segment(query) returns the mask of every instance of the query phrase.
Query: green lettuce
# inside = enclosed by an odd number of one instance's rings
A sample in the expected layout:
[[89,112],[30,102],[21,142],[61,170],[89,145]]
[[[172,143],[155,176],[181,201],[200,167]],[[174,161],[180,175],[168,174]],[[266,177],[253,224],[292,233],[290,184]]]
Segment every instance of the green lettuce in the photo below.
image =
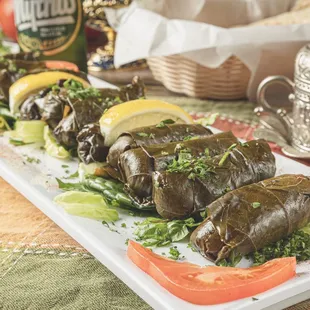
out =
[[70,214],[102,221],[111,222],[115,221],[119,219],[118,212],[114,209],[110,208],[105,200],[101,195],[89,192],[71,191],[62,193],[54,198],[54,202],[58,205],[64,208],[65,211]]
[[57,143],[57,142],[48,126],[46,125],[44,128],[44,132],[43,137],[44,135],[45,146],[44,146],[47,153],[49,155],[56,158],[61,159],[66,159],[70,158],[70,154],[64,147]]

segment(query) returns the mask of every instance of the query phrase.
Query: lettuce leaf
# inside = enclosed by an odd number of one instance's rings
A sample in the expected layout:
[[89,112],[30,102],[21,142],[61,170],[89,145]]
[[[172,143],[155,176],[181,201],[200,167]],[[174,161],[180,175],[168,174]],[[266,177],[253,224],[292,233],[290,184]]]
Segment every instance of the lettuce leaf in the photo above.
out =
[[97,220],[109,222],[115,221],[119,219],[118,212],[114,209],[110,208],[105,200],[101,195],[89,192],[72,191],[68,191],[59,195],[54,198],[54,202],[60,206],[63,207],[66,212],[72,215],[80,216]]

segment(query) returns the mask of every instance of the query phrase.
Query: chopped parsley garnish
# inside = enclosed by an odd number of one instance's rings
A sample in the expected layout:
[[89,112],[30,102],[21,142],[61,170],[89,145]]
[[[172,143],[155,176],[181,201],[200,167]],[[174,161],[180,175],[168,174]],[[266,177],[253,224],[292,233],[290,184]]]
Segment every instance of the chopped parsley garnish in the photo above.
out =
[[253,209],[254,207],[255,209],[260,207],[261,205],[261,203],[259,202],[253,202],[252,205]]
[[127,238],[125,242],[125,245],[128,245],[129,241],[129,238]]
[[152,132],[150,135],[149,133],[149,138],[154,139],[155,137],[155,136]]
[[62,168],[69,168],[69,166],[65,164],[61,165]]
[[[102,224],[107,227],[108,227],[111,232],[115,232],[119,234],[120,234],[116,229],[112,228],[111,227],[108,222],[104,221],[102,221]],[[112,222],[112,223],[114,226],[116,225]]]
[[73,99],[85,99],[91,97],[100,97],[101,95],[100,91],[96,88],[93,87],[89,87],[85,88],[82,83],[78,82],[73,79],[69,79],[64,82],[63,86],[67,91],[69,97]]
[[169,124],[174,124],[175,122],[175,121],[171,119],[167,119],[160,122],[160,123],[155,126],[158,128],[162,128]]
[[126,228],[127,227],[126,223],[122,223],[121,226],[121,227]]
[[249,147],[249,144],[246,142],[240,144],[242,145],[240,146],[245,147]]
[[198,250],[190,243],[188,243],[187,248],[189,248],[194,252],[198,252]]
[[194,180],[196,177],[201,178],[208,178],[212,172],[213,174],[214,172],[214,166],[210,160],[209,161],[205,158],[204,157],[198,158],[193,157],[190,153],[185,152],[181,153],[180,152],[178,159],[173,159],[173,160],[167,167],[167,172],[187,173],[188,174],[188,178]]
[[161,151],[161,155],[165,156],[169,154],[169,153],[165,151]]
[[255,301],[260,300],[258,298],[252,297],[252,301]]
[[185,136],[183,140],[183,141],[196,140],[200,138],[201,137],[197,136],[187,135],[189,136]]
[[140,132],[136,134],[140,137],[149,137],[149,135],[148,134],[143,132]]
[[255,265],[260,265],[274,258],[291,257],[295,256],[297,261],[305,261],[310,259],[310,234],[306,232],[302,229],[295,232],[289,236],[280,240],[261,249],[255,252],[248,255],[247,257],[252,259]]
[[177,246],[173,246],[175,247],[171,247],[169,250],[169,254],[171,254],[167,257],[174,260],[178,260],[179,259],[181,254],[177,248]]
[[24,157],[25,157],[27,162],[32,163],[40,164],[39,163],[41,162],[40,159],[33,157],[29,157],[28,155],[24,155]]

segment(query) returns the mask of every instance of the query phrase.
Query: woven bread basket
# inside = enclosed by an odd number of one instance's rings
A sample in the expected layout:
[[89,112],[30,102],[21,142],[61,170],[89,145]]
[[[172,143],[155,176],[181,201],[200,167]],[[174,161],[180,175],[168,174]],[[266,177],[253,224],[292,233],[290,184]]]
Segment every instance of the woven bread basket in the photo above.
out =
[[[251,72],[241,60],[234,56],[230,57],[219,68],[208,68],[192,61],[180,55],[173,55],[169,56],[155,57],[146,59],[154,78],[159,81],[168,89],[177,93],[182,93],[191,97],[205,98],[225,100],[241,99],[247,97],[247,89],[251,76]],[[248,25],[277,25],[310,23],[310,0],[299,0],[292,11]]]
[[155,79],[163,83],[166,88],[174,92],[186,94],[191,97],[220,99],[237,99],[246,97],[247,87],[251,74],[248,68],[236,57],[231,57],[227,60],[219,67],[215,69],[206,67],[179,55],[171,55],[173,56],[168,56],[149,58],[147,61],[150,68]]

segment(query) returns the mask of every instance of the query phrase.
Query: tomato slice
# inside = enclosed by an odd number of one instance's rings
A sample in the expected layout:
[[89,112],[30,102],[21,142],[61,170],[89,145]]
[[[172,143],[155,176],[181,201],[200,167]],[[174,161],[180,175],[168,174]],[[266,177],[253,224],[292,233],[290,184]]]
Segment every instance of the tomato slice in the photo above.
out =
[[73,63],[65,61],[51,60],[47,61],[45,61],[46,67],[50,69],[64,69],[71,70],[77,72],[79,71],[79,69],[77,65]]
[[194,264],[178,262],[162,257],[154,253],[150,250],[133,241],[129,241],[127,253],[128,257],[140,268],[152,277],[162,286],[177,297],[192,303],[202,305],[207,305],[218,304],[256,295],[277,286],[294,277],[296,273],[296,261],[295,257],[276,259],[268,262],[260,266],[248,268],[219,267],[215,266],[202,267]]

